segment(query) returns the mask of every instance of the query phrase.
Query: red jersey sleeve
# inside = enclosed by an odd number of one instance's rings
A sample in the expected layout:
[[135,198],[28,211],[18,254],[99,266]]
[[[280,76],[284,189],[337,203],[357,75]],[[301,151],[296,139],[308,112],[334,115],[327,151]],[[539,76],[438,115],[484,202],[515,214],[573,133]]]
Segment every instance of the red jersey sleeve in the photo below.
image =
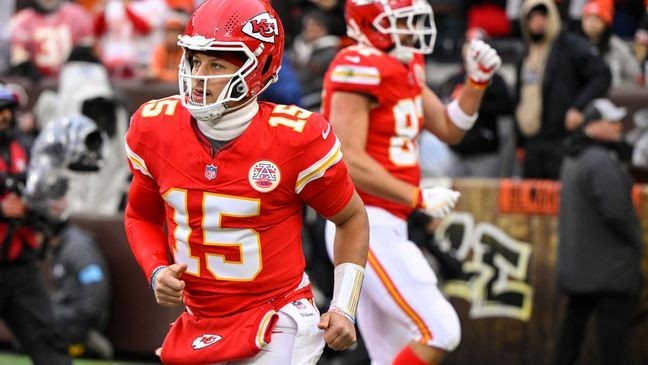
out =
[[340,142],[333,132],[332,127],[325,119],[318,114],[314,114],[307,124],[310,131],[309,135],[315,136],[309,142],[303,153],[295,190],[300,196],[303,201],[325,217],[330,217],[341,211],[353,196],[354,186],[348,174],[346,166],[342,160],[342,153],[340,147]]
[[129,166],[133,174],[133,179],[130,187],[124,221],[128,241],[135,258],[149,281],[154,268],[169,264],[165,233],[163,229],[165,214],[164,202],[160,195],[158,186],[149,170],[147,160],[149,147],[140,143],[138,124],[139,110],[132,119],[126,138],[126,150],[129,162]]
[[378,100],[381,98],[381,71],[379,67],[375,62],[377,54],[373,54],[379,51],[364,47],[357,46],[353,46],[345,49],[338,53],[332,62],[325,77],[325,89],[327,93],[332,93],[336,91],[350,92],[364,94],[371,96]]

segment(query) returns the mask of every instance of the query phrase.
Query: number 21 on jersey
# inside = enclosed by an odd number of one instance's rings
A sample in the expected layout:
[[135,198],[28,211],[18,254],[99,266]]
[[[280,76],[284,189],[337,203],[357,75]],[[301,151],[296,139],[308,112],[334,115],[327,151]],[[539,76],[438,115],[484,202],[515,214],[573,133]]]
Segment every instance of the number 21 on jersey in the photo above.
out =
[[[222,227],[222,217],[251,217],[260,215],[260,200],[202,192],[202,210],[204,215],[201,219],[203,245],[215,247],[231,247],[238,248],[240,255],[240,261],[228,261],[224,255],[206,253],[204,258],[207,269],[216,279],[230,281],[252,281],[260,272],[262,268],[260,236],[258,232],[252,229]],[[190,220],[187,203],[188,199],[188,192],[183,189],[171,189],[162,197],[174,210],[173,220],[176,225],[173,234],[175,245],[173,250],[175,263],[186,263],[188,267],[186,273],[200,277],[200,261],[204,257],[192,256],[189,240],[193,228],[189,225]]]

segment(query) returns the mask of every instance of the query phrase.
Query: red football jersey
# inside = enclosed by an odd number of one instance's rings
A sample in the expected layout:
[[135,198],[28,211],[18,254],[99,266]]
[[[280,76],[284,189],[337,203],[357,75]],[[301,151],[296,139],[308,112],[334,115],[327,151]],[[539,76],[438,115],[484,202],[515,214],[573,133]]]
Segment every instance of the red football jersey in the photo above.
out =
[[[340,51],[331,64],[324,80],[324,91],[322,109],[324,117],[328,119],[331,111],[330,106],[331,95],[337,91],[365,94],[375,99],[376,104],[371,110],[366,148],[366,152],[397,178],[417,186],[420,179],[417,138],[423,122],[422,92],[425,79],[423,57],[417,54],[407,66],[396,59],[376,49],[360,46],[351,46]],[[375,196],[358,189],[365,205],[381,207],[404,219],[411,213],[412,207]]]
[[42,14],[31,8],[24,9],[15,15],[10,22],[9,30],[11,46],[11,63],[15,65],[28,60],[34,63],[41,73],[49,76],[57,74],[61,66],[68,56],[72,48],[82,43],[90,45],[92,37],[92,18],[83,7],[76,4],[64,2],[58,10],[49,14]]
[[186,283],[184,301],[191,311],[198,316],[224,316],[252,306],[257,306],[295,290],[302,280],[305,266],[301,242],[302,206],[305,202],[326,217],[339,212],[351,199],[354,188],[341,157],[340,144],[327,121],[320,116],[295,106],[260,103],[258,112],[245,132],[215,153],[198,129],[194,121],[177,96],[145,103],[133,116],[126,140],[130,166],[134,175],[125,222],[130,243],[135,256],[149,278],[155,267],[166,263],[160,252],[167,249],[157,226],[165,215],[168,232],[167,240],[176,263],[185,263],[189,266],[182,278]]

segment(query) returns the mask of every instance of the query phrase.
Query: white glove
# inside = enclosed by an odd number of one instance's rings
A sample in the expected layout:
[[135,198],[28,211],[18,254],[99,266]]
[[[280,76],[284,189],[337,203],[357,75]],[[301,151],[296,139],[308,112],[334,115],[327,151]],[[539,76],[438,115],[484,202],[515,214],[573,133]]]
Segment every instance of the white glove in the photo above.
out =
[[422,209],[433,218],[438,219],[442,218],[449,214],[453,209],[460,196],[459,192],[454,190],[438,186],[426,188],[421,190],[422,198]]
[[501,59],[497,53],[492,47],[481,40],[474,39],[469,43],[469,48],[465,55],[466,59],[466,70],[468,78],[477,86],[486,86],[489,82],[494,74],[499,68],[501,65]]

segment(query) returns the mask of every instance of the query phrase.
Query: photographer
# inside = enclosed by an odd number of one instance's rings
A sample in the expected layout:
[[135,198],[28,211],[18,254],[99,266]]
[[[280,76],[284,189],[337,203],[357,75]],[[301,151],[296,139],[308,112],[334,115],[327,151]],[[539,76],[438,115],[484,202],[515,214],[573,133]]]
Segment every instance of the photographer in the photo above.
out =
[[38,241],[34,232],[26,225],[25,220],[28,211],[22,199],[17,177],[26,174],[28,155],[13,134],[15,124],[14,110],[18,103],[16,96],[9,88],[0,84],[0,174],[3,178],[0,196],[0,315],[11,331],[20,345],[27,353],[35,364],[71,364],[71,359],[67,356],[63,342],[56,330],[53,312],[39,268],[36,264]]
[[43,129],[33,144],[25,191],[25,199],[30,209],[30,225],[45,233],[51,252],[51,274],[53,290],[53,310],[57,325],[64,337],[72,356],[92,356],[111,359],[113,353],[112,344],[101,334],[108,321],[110,298],[110,281],[106,262],[93,237],[87,232],[69,222],[68,187],[71,173],[81,171],[91,174],[98,172],[104,160],[107,137],[104,131],[99,129],[94,121],[82,115],[76,114],[71,116],[51,120]]

